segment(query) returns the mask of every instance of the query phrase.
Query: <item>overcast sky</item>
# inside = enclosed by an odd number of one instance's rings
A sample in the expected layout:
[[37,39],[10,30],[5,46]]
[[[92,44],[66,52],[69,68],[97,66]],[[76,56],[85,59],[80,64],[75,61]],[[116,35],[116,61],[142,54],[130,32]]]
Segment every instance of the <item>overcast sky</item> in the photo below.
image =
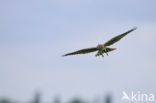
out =
[[[78,0],[0,0],[0,97],[8,97],[22,101],[26,101],[31,99],[35,91],[41,91],[43,94],[43,100],[51,101],[52,97],[59,94],[63,100],[76,96],[82,96],[82,97],[90,100],[97,96],[103,97],[106,93],[111,92],[114,97],[114,101],[121,102],[122,91],[126,91],[130,94],[130,91],[140,91],[143,93],[156,93],[156,53],[156,12],[155,14],[156,6],[156,0]],[[61,55],[76,50],[88,47],[96,46],[99,43],[103,43],[111,38],[128,30],[136,26],[139,28],[128,35],[119,42],[111,46],[117,48],[117,50],[109,53],[109,56],[101,57],[94,57],[95,53],[84,55],[66,57],[62,58]]]

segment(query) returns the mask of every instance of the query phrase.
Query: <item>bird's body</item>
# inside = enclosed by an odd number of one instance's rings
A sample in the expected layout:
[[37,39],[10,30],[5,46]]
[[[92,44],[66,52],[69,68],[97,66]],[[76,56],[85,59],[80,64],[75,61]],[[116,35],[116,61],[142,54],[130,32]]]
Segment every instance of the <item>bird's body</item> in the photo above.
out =
[[95,56],[100,56],[100,54],[103,58],[105,56],[102,54],[106,53],[108,56],[108,52],[115,50],[117,48],[109,48],[101,44],[100,43],[97,47],[98,49],[98,51]]
[[95,56],[100,56],[100,54],[103,58],[105,56],[102,54],[106,53],[108,56],[108,52],[115,50],[117,49],[115,48],[111,48],[107,47],[117,42],[122,38],[128,34],[129,33],[137,29],[135,28],[132,29],[124,33],[117,36],[116,36],[103,44],[99,44],[95,47],[83,49],[70,53],[63,55],[64,56],[73,55],[80,54],[84,54],[92,52],[98,51]]

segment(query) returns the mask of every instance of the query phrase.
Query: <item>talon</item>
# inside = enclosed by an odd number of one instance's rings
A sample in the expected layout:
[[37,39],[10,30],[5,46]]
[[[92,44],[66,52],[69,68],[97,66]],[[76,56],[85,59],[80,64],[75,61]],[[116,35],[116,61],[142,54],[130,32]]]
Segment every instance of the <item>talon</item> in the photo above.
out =
[[104,50],[107,56],[108,56],[107,49],[105,47]]
[[106,51],[106,55],[109,56],[107,52]]

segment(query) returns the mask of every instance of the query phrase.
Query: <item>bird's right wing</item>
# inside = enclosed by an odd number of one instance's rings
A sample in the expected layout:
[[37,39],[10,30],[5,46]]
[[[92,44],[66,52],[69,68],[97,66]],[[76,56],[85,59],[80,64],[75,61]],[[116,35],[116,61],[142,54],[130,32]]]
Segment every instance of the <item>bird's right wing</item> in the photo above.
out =
[[69,53],[62,56],[74,55],[79,54],[84,54],[96,51],[99,50],[95,47],[91,48],[82,49],[71,53]]
[[136,27],[124,33],[117,36],[116,36],[108,41],[104,43],[104,46],[109,46],[117,42],[129,33],[137,29]]

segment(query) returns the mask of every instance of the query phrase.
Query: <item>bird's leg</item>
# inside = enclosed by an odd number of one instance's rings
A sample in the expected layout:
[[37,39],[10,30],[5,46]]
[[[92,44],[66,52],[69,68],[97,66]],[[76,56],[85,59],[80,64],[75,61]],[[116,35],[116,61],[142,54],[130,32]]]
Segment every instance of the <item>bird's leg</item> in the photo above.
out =
[[109,56],[107,52],[106,51],[106,55]]
[[105,55],[101,54],[102,57],[105,57],[103,56]]
[[100,52],[98,51],[95,56],[96,56],[96,57],[100,55]]
[[107,56],[109,56],[106,48],[104,48],[104,50]]

